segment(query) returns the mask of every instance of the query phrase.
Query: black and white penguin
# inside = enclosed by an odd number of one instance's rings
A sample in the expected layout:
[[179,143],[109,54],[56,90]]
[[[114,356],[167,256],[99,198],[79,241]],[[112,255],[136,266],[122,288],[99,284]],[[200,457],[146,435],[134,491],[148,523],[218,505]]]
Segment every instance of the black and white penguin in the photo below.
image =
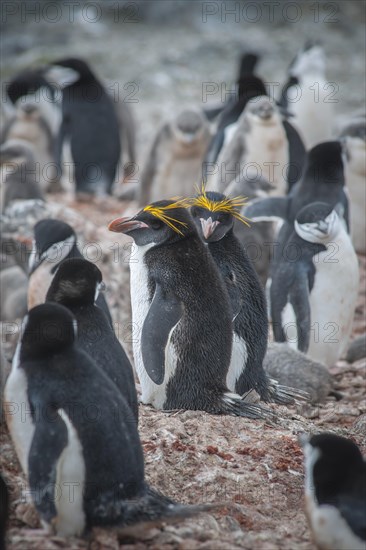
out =
[[300,210],[307,205],[314,202],[326,202],[332,207],[336,207],[349,228],[349,212],[348,199],[345,188],[344,166],[342,156],[342,146],[337,140],[319,144],[308,152],[302,178],[291,189],[287,197],[271,197],[257,200],[244,208],[244,215],[253,222],[274,221],[282,224],[277,236],[274,248],[271,269],[271,278],[276,267],[283,255],[283,248],[293,232],[295,219]]
[[365,116],[352,118],[349,122],[342,130],[340,134],[340,139],[343,144],[344,150],[345,177],[347,189],[349,196],[351,215],[351,232],[352,238],[356,251],[362,254],[366,254],[366,188],[365,184],[366,176],[366,120]]
[[228,293],[212,258],[197,232],[194,222],[186,208],[186,201],[159,201],[146,207],[132,218],[117,218],[108,225],[111,231],[127,233],[134,239],[136,245],[135,260],[130,262],[131,276],[131,295],[135,365],[142,389],[142,402],[164,410],[179,409],[202,410],[215,414],[231,414],[256,418],[264,417],[271,413],[254,404],[247,403],[237,394],[229,391],[226,380],[230,363],[232,342],[232,314]]
[[0,477],[0,550],[5,550],[6,546],[5,541],[6,530],[8,518],[9,510],[9,492],[6,484],[1,474]]
[[329,82],[326,76],[326,60],[324,50],[320,45],[309,42],[296,56],[289,66],[288,73],[288,79],[281,92],[280,105],[292,114],[291,123],[299,132],[307,150],[319,143],[331,139],[334,121],[333,106],[337,91],[337,83]]
[[349,235],[335,209],[328,203],[317,202],[304,207],[296,217],[294,225],[295,230],[287,242],[272,278],[270,293],[271,299],[271,310],[275,340],[281,342],[288,341],[290,345],[306,353],[312,358],[329,366],[334,364],[347,349],[358,295],[359,279],[358,261]]
[[78,334],[77,343],[79,347],[90,355],[96,363],[116,385],[130,407],[133,413],[132,419],[138,420],[138,408],[137,397],[132,367],[126,354],[116,336],[104,312],[95,303],[104,284],[102,280],[102,274],[96,265],[84,259],[74,258],[64,260],[57,269],[46,296],[46,301],[56,302],[70,309],[76,319],[78,327]]
[[[45,296],[58,267],[65,259],[76,258],[83,258],[83,257],[77,246],[77,237],[72,227],[68,224],[60,220],[52,219],[43,219],[36,223],[34,227],[34,240],[31,254],[29,258],[29,273],[28,306],[29,309],[45,301]],[[96,303],[103,310],[112,325],[112,318],[107,303],[103,294],[99,294]]]
[[[130,414],[128,405],[114,384],[89,356],[77,347],[77,323],[71,312],[60,304],[46,303],[31,309],[24,320],[16,360],[6,386],[7,418],[10,433],[27,475],[30,489],[35,506],[45,527],[61,536],[80,535],[93,526],[125,525],[167,517],[185,517],[201,508],[180,506],[149,488],[144,479],[143,455],[136,424],[128,421]],[[17,412],[11,409],[10,404],[18,405]]]
[[319,550],[364,550],[366,546],[366,463],[357,445],[349,439],[330,433],[322,433],[316,435],[308,436],[304,434],[299,436],[299,442],[303,448],[305,472],[305,492],[306,514],[314,542]]
[[10,203],[17,200],[29,200],[31,199],[44,200],[44,194],[39,184],[39,180],[37,176],[37,164],[33,149],[30,144],[22,140],[10,140],[0,146],[0,173],[1,183],[0,190],[1,196],[0,200],[1,204],[1,212],[3,213]]
[[[85,194],[100,195],[110,194],[114,183],[121,150],[121,146],[118,119],[112,99],[84,60],[71,58],[56,61],[52,63],[51,68],[45,71],[45,77],[50,81],[60,82],[62,90],[62,121],[58,137],[58,158],[61,165],[62,152],[64,145],[69,145],[74,168],[74,177],[77,193]],[[75,75],[70,82],[63,80],[64,69],[73,71]]]
[[157,134],[154,141],[142,174],[140,196],[140,204],[144,205],[157,200],[167,199],[173,196],[186,196],[194,193],[194,186],[199,184],[202,178],[202,164],[211,136],[209,124],[203,112],[196,109],[190,108],[179,112],[173,120],[164,124]]
[[263,368],[263,360],[267,349],[268,331],[267,311],[264,293],[253,266],[246,253],[234,233],[234,220],[238,219],[248,225],[246,220],[236,211],[245,201],[243,197],[229,198],[219,193],[207,192],[203,189],[201,193],[192,199],[191,212],[199,233],[206,244],[225,283],[230,298],[233,324],[233,342],[230,366],[226,378],[227,388],[241,395],[254,388],[264,401],[272,401],[283,404],[294,402],[297,392],[278,384],[268,378]]

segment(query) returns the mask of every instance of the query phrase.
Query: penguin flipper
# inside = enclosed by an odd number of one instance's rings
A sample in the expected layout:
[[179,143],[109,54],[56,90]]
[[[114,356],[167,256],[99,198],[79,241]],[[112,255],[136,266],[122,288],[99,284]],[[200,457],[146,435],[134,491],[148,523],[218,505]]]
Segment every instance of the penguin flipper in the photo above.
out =
[[298,340],[297,345],[299,351],[306,353],[309,347],[310,339],[310,334],[311,316],[309,298],[309,280],[306,272],[303,268],[298,274],[291,289],[290,288],[289,298],[295,314],[297,329],[297,336]]
[[33,497],[34,503],[40,515],[47,523],[51,523],[52,519],[57,516],[56,501],[57,465],[62,452],[67,445],[68,440],[67,429],[64,423],[59,416],[49,409],[45,411],[42,405],[38,403],[38,408],[40,412],[40,418],[36,425],[34,434],[28,458],[29,484]]
[[256,200],[252,202],[242,211],[245,216],[254,222],[267,221],[277,221],[286,219],[287,209],[289,203],[287,197],[268,197],[268,198]]
[[142,328],[141,341],[141,346],[143,362],[147,373],[153,382],[159,385],[163,383],[165,372],[165,361],[166,349],[173,329],[177,324],[181,318],[183,311],[182,304],[172,292],[164,292],[159,283],[156,283],[155,293]]
[[285,120],[283,120],[283,125],[286,133],[289,146],[289,164],[287,176],[288,190],[300,179],[302,174],[306,156],[306,150],[303,142],[299,134],[292,124]]

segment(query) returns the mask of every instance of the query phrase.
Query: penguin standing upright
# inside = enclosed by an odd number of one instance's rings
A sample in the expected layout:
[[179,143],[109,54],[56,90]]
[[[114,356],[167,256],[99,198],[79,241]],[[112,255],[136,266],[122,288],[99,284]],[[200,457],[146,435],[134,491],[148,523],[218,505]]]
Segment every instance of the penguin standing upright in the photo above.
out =
[[292,114],[291,122],[300,134],[307,150],[319,143],[331,139],[333,122],[333,104],[336,99],[337,85],[333,82],[329,82],[326,77],[326,61],[323,48],[317,44],[308,43],[295,57],[288,70],[288,80],[284,86],[281,95],[280,104]]
[[313,359],[331,366],[346,352],[351,331],[358,293],[359,279],[358,260],[350,239],[336,211],[330,204],[317,202],[304,207],[296,217],[294,226],[295,230],[287,242],[272,278],[270,293],[271,297],[271,311],[275,341],[288,341],[290,345],[306,353]]
[[7,486],[2,476],[0,474],[0,550],[5,550],[6,546],[5,545],[5,536],[7,523],[8,519],[9,509],[9,494]]
[[141,183],[140,204],[146,204],[152,201],[166,199],[172,196],[189,195],[194,192],[194,187],[202,180],[202,162],[211,137],[209,124],[205,116],[201,111],[194,109],[186,109],[178,114],[170,123],[166,123],[159,131],[155,139],[142,175]]
[[347,188],[349,195],[351,215],[351,232],[352,238],[356,251],[362,254],[366,254],[366,218],[365,214],[366,208],[366,188],[365,184],[366,176],[366,120],[364,116],[351,120],[347,126],[343,128],[340,138],[344,145],[345,155],[345,179]]
[[268,378],[263,369],[263,361],[267,348],[268,330],[267,311],[264,293],[254,269],[245,251],[234,234],[233,228],[235,218],[247,224],[236,209],[244,203],[243,197],[229,198],[216,192],[207,192],[203,189],[192,201],[191,212],[199,232],[207,246],[221,274],[227,288],[231,304],[233,324],[233,342],[230,366],[226,378],[226,382],[229,389],[241,395],[254,388],[264,401],[272,401],[283,404],[294,402],[297,392],[288,388],[279,386]]
[[63,69],[74,71],[76,80],[62,83],[62,121],[58,137],[58,158],[61,164],[63,146],[69,142],[74,169],[74,176],[77,193],[85,194],[100,195],[110,194],[114,182],[121,149],[120,136],[117,115],[111,98],[85,61],[78,59],[71,58],[53,62],[52,67],[45,72],[45,76],[51,83],[53,79],[57,82],[59,75],[63,73]]
[[230,362],[232,341],[232,316],[228,293],[213,260],[198,234],[185,202],[159,201],[146,207],[132,218],[118,218],[109,224],[110,230],[129,234],[134,240],[137,248],[134,258],[138,260],[130,263],[132,316],[134,331],[134,353],[135,365],[142,388],[142,402],[160,409],[180,409],[203,410],[215,414],[231,414],[256,418],[265,416],[269,413],[258,406],[246,402],[227,388],[226,379]]
[[273,101],[266,94],[249,100],[237,123],[236,129],[231,138],[222,149],[217,161],[219,168],[214,187],[218,191],[222,192],[229,183],[234,179],[242,176],[244,171],[251,167],[257,170],[260,176],[265,177],[273,187],[269,194],[284,195],[288,189],[286,173],[289,162],[289,148],[286,134],[279,111]]
[[316,435],[308,436],[302,433],[299,437],[299,443],[303,447],[305,472],[305,492],[306,514],[315,544],[319,550],[364,550],[366,546],[366,463],[357,445],[349,439],[330,433],[321,433]]
[[[28,307],[30,308],[45,301],[45,296],[53,278],[57,268],[65,259],[74,258],[83,258],[83,257],[77,246],[77,238],[75,233],[71,226],[61,220],[49,219],[43,219],[36,223],[34,227],[34,240],[32,248],[32,252],[29,258],[29,277],[28,300]],[[112,325],[112,319],[108,306],[103,294],[99,294],[96,303],[103,310]]]
[[[180,506],[149,488],[144,479],[144,460],[136,423],[127,421],[130,416],[128,404],[112,382],[94,362],[90,356],[76,346],[77,323],[70,311],[59,304],[47,303],[34,307],[24,319],[22,333],[12,371],[6,386],[7,422],[15,447],[27,474],[31,494],[36,508],[43,522],[50,530],[61,536],[80,535],[94,526],[124,525],[166,517],[186,517],[201,507]],[[24,423],[24,406],[30,413]],[[19,410],[14,412],[14,403],[18,405]],[[72,493],[67,489],[71,483]]]
[[138,407],[137,398],[132,367],[105,314],[100,307],[96,306],[95,302],[103,285],[101,273],[97,266],[86,260],[77,258],[71,258],[63,261],[59,266],[48,290],[46,297],[46,301],[56,302],[70,309],[76,319],[78,326],[78,336],[77,340],[78,346],[90,355],[96,363],[109,377],[116,385],[133,412],[133,418],[138,421]]

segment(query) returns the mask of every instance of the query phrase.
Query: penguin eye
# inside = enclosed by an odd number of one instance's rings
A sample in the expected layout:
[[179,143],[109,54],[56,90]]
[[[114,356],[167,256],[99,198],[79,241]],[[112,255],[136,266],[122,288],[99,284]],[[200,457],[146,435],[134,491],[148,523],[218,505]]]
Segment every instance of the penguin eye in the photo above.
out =
[[159,230],[162,226],[163,225],[162,222],[156,219],[154,220],[152,220],[149,225],[154,230]]

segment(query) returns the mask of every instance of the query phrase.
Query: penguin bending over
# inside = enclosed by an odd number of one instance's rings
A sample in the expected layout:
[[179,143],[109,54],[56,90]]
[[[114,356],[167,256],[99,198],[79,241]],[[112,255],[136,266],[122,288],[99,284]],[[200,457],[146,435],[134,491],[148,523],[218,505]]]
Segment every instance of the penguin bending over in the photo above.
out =
[[279,342],[288,341],[291,346],[304,352],[313,359],[331,366],[340,358],[347,349],[358,295],[359,277],[358,260],[350,239],[335,209],[330,204],[315,202],[302,209],[296,217],[293,234],[287,242],[282,256],[273,275],[270,292],[271,298],[271,310],[275,340]]
[[[168,517],[187,517],[205,509],[204,506],[181,506],[148,487],[144,479],[144,467],[143,454],[136,423],[127,421],[130,415],[129,406],[108,376],[96,365],[90,356],[77,347],[77,323],[70,311],[59,304],[46,303],[32,309],[24,319],[22,333],[12,371],[6,386],[6,401],[27,407],[31,414],[25,426],[20,412],[12,414],[8,405],[7,422],[15,447],[27,474],[32,497],[43,524],[59,536],[79,536],[94,526],[126,525]],[[72,499],[70,495],[70,483],[72,488]]]
[[186,208],[188,204],[184,201],[160,201],[147,206],[132,218],[118,218],[109,224],[109,230],[129,234],[135,241],[137,251],[134,256],[138,261],[130,261],[132,318],[134,330],[134,351],[135,365],[142,389],[142,402],[164,410],[178,409],[203,410],[213,414],[230,414],[255,418],[262,418],[272,414],[259,406],[245,402],[239,395],[229,391],[226,380],[230,362],[232,342],[232,315],[228,294],[210,253],[200,239],[193,220]]
[[167,199],[172,196],[189,195],[194,192],[194,187],[202,180],[202,162],[211,137],[209,125],[205,116],[201,111],[194,109],[186,109],[178,114],[170,123],[166,123],[159,131],[155,139],[142,175],[140,205],[146,204],[152,201]]
[[74,258],[64,260],[57,269],[46,296],[46,301],[55,302],[67,307],[75,316],[78,327],[78,334],[77,343],[79,347],[91,356],[96,363],[108,376],[115,384],[133,412],[132,420],[138,421],[138,408],[137,397],[132,367],[126,354],[116,336],[104,312],[95,303],[101,289],[103,289],[102,274],[96,265],[84,259]]
[[356,444],[349,439],[330,433],[323,433],[310,436],[302,433],[299,437],[299,443],[303,447],[305,472],[305,498],[307,519],[311,530],[314,542],[319,550],[364,550],[366,546],[366,462]]
[[[51,219],[43,219],[36,223],[34,227],[34,240],[32,248],[32,252],[29,258],[29,273],[28,306],[29,309],[45,301],[47,291],[58,267],[65,259],[76,258],[83,258],[83,257],[77,246],[77,237],[71,226],[61,220]],[[108,306],[103,294],[99,294],[96,303],[103,310],[112,325],[112,319]]]
[[226,378],[226,382],[229,389],[241,395],[254,388],[264,401],[285,404],[293,403],[296,397],[302,398],[306,395],[285,386],[281,386],[268,378],[263,368],[263,360],[267,349],[268,331],[267,311],[264,293],[252,264],[233,231],[235,218],[247,225],[247,221],[235,210],[245,203],[244,197],[229,198],[216,192],[207,192],[203,189],[192,201],[191,212],[199,233],[206,244],[225,283],[230,298],[233,324],[233,342],[230,366]]
[[[51,68],[45,71],[45,77],[51,82],[54,78],[56,82],[61,81],[62,93],[62,121],[57,140],[58,160],[61,166],[62,150],[64,145],[69,142],[74,166],[74,176],[77,193],[100,195],[111,194],[121,150],[120,135],[117,115],[112,99],[90,68],[87,63],[80,59],[69,58],[53,62]],[[71,70],[74,74],[72,81],[68,77],[63,81],[65,70],[67,75]]]

